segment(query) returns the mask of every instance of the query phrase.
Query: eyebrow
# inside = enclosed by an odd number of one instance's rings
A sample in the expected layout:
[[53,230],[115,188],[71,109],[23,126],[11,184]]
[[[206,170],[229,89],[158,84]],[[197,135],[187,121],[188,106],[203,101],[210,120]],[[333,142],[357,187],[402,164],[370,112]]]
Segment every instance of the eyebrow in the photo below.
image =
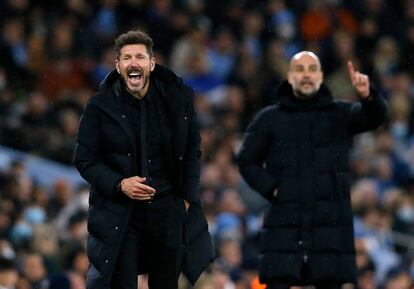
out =
[[123,53],[122,57],[123,56],[144,56],[147,54],[143,52],[139,52],[137,53]]

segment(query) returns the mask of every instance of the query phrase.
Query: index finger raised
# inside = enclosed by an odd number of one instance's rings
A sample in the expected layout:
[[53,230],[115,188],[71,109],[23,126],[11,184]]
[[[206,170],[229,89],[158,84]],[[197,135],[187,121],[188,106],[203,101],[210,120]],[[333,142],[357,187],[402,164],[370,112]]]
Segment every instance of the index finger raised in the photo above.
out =
[[353,78],[355,74],[355,71],[352,61],[348,61],[347,64],[348,68],[348,72],[351,78]]

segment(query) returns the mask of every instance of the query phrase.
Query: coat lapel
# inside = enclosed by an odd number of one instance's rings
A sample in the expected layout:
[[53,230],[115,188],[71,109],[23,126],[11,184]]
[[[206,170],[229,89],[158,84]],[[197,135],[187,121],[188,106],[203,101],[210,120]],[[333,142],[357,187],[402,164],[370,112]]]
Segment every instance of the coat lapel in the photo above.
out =
[[[99,107],[115,120],[115,121],[119,123],[121,127],[130,139],[132,144],[135,144],[135,138],[132,129],[128,120],[128,117],[125,106],[122,100],[121,89],[121,80],[119,79],[114,82],[112,87],[108,89],[103,90],[101,97],[96,102],[97,106]],[[111,73],[107,78],[111,77]]]

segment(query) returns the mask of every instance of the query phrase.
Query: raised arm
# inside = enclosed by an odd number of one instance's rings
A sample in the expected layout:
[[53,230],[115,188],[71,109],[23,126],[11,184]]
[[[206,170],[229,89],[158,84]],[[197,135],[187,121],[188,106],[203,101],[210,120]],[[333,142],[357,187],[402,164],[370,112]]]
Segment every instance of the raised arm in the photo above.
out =
[[354,134],[378,128],[385,120],[387,112],[387,107],[383,98],[378,94],[376,90],[371,87],[369,77],[367,75],[355,70],[351,60],[348,63],[348,71],[352,84],[356,91],[360,101],[352,105],[350,110],[348,126],[351,133]]

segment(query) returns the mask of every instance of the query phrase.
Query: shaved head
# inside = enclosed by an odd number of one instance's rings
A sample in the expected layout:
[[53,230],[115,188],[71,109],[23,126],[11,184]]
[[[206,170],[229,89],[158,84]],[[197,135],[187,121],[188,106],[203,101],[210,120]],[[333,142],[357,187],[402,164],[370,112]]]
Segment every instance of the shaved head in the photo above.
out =
[[321,66],[320,61],[318,56],[314,53],[310,51],[302,51],[298,53],[297,53],[291,58],[290,63],[290,70],[293,64],[300,60],[304,57],[309,57],[314,59],[319,65],[320,68]]
[[288,74],[288,81],[291,85],[293,90],[294,95],[299,98],[310,98],[314,96],[318,91],[323,80],[323,74],[319,58],[316,54],[310,51],[303,51],[296,54],[291,58],[290,63]]

